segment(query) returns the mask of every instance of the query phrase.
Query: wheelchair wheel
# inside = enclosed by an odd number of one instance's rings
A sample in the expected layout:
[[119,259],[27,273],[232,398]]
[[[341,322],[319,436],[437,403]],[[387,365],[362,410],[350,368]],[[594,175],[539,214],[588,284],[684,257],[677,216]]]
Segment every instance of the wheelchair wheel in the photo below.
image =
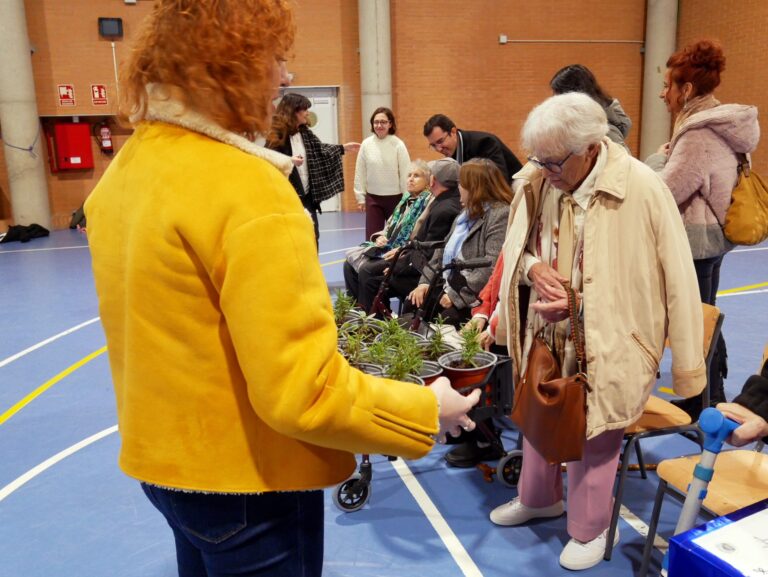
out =
[[519,480],[522,464],[523,455],[521,450],[508,451],[505,456],[500,459],[497,466],[497,478],[505,485],[509,487],[516,487]]
[[336,507],[343,512],[353,512],[358,510],[363,507],[370,497],[371,491],[369,483],[362,481],[360,473],[355,473],[348,479],[337,486],[333,494],[333,501]]

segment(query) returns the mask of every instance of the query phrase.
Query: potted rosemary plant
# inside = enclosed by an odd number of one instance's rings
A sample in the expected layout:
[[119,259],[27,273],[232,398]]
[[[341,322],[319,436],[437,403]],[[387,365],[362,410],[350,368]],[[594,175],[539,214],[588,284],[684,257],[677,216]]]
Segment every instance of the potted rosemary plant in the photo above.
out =
[[462,345],[460,350],[443,354],[437,361],[455,389],[461,389],[483,381],[496,364],[497,358],[494,354],[483,350],[478,339],[480,332],[473,324],[468,323],[462,327],[460,333]]

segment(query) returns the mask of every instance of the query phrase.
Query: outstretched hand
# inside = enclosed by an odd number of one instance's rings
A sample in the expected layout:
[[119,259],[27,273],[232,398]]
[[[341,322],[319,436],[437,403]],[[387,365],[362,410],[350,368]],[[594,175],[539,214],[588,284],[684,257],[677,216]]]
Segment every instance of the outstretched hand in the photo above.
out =
[[438,435],[438,442],[444,442],[446,433],[456,438],[460,435],[462,430],[467,431],[473,431],[476,425],[468,415],[469,410],[478,403],[481,393],[480,389],[476,389],[466,396],[462,395],[452,388],[449,380],[445,377],[439,377],[428,387],[436,395],[439,405],[439,419],[440,429]]

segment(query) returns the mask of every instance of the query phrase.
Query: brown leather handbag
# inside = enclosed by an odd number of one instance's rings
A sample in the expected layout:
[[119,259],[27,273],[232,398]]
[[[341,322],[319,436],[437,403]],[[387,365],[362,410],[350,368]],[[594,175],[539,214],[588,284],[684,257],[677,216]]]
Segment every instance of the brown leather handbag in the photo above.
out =
[[560,364],[550,346],[539,335],[535,338],[528,356],[527,367],[522,381],[515,391],[514,404],[511,416],[527,441],[551,464],[581,460],[586,436],[586,393],[591,390],[586,376],[584,333],[579,321],[574,290],[568,284],[564,283],[568,298],[570,324],[577,357],[578,374],[562,378]]

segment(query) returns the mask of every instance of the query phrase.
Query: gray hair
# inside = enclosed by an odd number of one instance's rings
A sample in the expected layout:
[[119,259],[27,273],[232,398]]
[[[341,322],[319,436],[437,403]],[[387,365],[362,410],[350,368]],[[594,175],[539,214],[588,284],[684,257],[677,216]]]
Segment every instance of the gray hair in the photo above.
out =
[[416,171],[420,173],[424,176],[428,184],[432,173],[427,162],[421,159],[416,159],[411,161],[409,168],[409,172]]
[[570,153],[579,155],[584,153],[588,147],[601,141],[608,134],[608,125],[605,111],[595,100],[583,93],[573,92],[550,97],[534,108],[529,114],[521,132],[521,141],[524,149],[542,159],[563,157]]

